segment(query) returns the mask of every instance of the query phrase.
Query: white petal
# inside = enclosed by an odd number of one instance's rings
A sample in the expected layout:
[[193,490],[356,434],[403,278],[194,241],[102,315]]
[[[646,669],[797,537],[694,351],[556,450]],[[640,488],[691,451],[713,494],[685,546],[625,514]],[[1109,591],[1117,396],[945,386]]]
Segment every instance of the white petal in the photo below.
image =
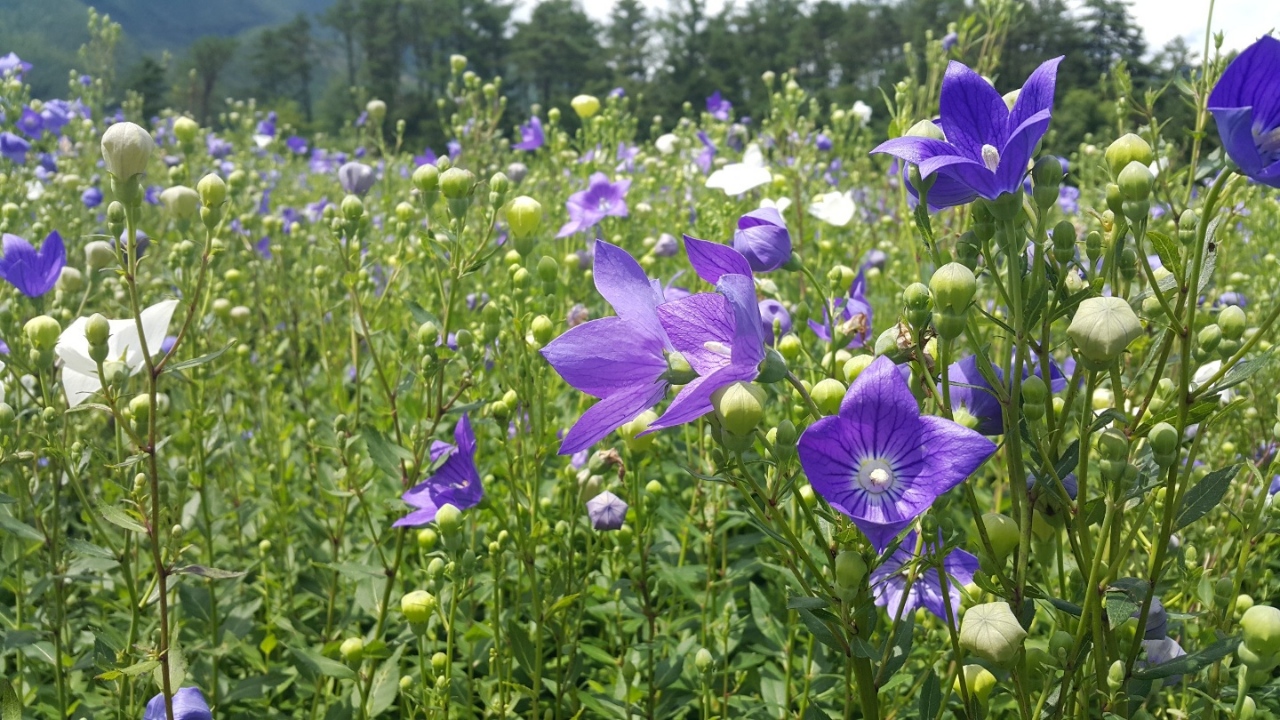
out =
[[715,171],[706,181],[706,187],[714,189],[721,189],[728,195],[737,196],[756,188],[767,184],[772,181],[772,176],[768,170],[762,167],[757,167],[741,163],[733,163]]
[[746,165],[761,168],[765,167],[765,162],[763,154],[761,150],[757,144],[753,143],[748,145],[744,153],[743,159],[742,163]]
[[89,356],[89,346],[85,333],[85,327],[88,319],[83,317],[77,319],[62,332],[55,346],[55,353],[62,361],[64,366],[72,368],[82,373],[96,374],[96,365]]
[[844,227],[851,222],[856,209],[850,193],[841,193],[832,191],[821,196],[809,207],[810,215],[831,225],[838,227]]
[[101,385],[95,371],[92,375],[79,372],[69,367],[64,367],[61,372],[61,381],[69,407],[75,407],[101,389]]

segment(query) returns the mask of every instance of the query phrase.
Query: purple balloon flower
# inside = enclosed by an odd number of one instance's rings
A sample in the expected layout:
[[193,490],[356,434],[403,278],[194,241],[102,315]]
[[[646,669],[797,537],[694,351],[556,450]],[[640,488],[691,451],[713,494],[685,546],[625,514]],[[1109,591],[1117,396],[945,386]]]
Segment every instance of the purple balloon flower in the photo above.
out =
[[38,138],[42,136],[45,130],[42,117],[36,112],[28,106],[24,106],[22,113],[16,123],[16,127],[23,133],[29,137]]
[[880,552],[884,550],[890,542],[941,495],[962,482],[993,454],[996,446],[982,435],[943,418],[921,414],[904,376],[890,359],[882,355],[860,374],[849,387],[838,414],[818,420],[803,433],[798,444],[799,459],[815,491],[854,522]]
[[597,289],[613,308],[617,316],[597,319],[573,327],[542,349],[542,354],[568,384],[601,400],[583,414],[563,438],[559,454],[570,455],[587,448],[656,404],[665,396],[669,384],[664,376],[668,369],[665,353],[672,346],[659,320],[657,308],[663,300],[660,286],[650,280],[634,258],[617,246],[597,240],[594,249],[594,278]]
[[[946,623],[947,617],[945,596],[950,602],[952,619],[958,622],[961,599],[960,587],[972,582],[979,565],[978,558],[964,550],[956,549],[949,553],[943,562],[948,578],[948,592],[944,595],[937,567],[931,561],[927,570],[918,575],[908,591],[905,566],[917,558],[913,553],[918,535],[913,532],[907,534],[898,548],[873,571],[870,581],[875,604],[884,607],[894,621],[898,619],[899,607],[904,614],[923,607]],[[923,554],[937,554],[933,543],[927,543]],[[903,606],[903,593],[907,600]]]
[[287,148],[292,152],[296,154],[305,154],[308,150],[308,144],[305,139],[296,135],[292,135],[285,142]]
[[105,199],[102,192],[97,186],[87,188],[82,194],[81,199],[85,207],[91,209],[100,206]]
[[[174,692],[172,698],[174,720],[212,720],[212,713],[201,691],[195,687],[184,687]],[[166,720],[167,714],[163,694],[157,694],[147,704],[143,720]]]
[[792,247],[791,238],[781,215],[776,208],[764,207],[750,212],[740,218],[734,236],[733,247],[746,258],[753,272],[768,272],[778,269],[790,259]]
[[731,119],[732,111],[732,103],[723,97],[721,93],[717,90],[710,96],[706,98],[706,106],[707,112],[711,114],[714,119],[721,121],[727,121]]
[[[980,373],[976,356],[969,356],[948,366],[948,380],[950,384],[950,397],[953,411],[963,410],[976,421],[975,430],[984,435],[1001,435],[1004,431],[1002,408],[985,377]],[[1003,380],[1003,374],[997,366],[993,368],[998,379]]]
[[338,176],[340,183],[346,192],[359,196],[363,196],[371,189],[377,178],[373,169],[368,165],[357,162],[349,162],[339,167]]
[[1224,148],[1243,173],[1256,181],[1280,189],[1280,39],[1264,36],[1237,56],[1223,73],[1208,100],[1208,109],[1213,113]]
[[426,147],[423,154],[414,156],[414,165],[417,167],[428,164],[435,165],[438,158],[435,152],[430,147]]
[[461,143],[455,139],[447,142],[446,146],[447,150],[447,153],[451,160],[456,160],[461,155],[463,150]]
[[30,143],[21,137],[11,132],[0,132],[0,155],[17,164],[24,164],[26,160],[26,154],[30,149]]
[[231,154],[234,148],[230,141],[218,137],[213,133],[209,133],[206,137],[206,146],[208,154],[213,158],[218,159],[222,159]]
[[11,52],[0,58],[0,76],[6,76],[12,73],[19,77],[32,68],[31,64],[21,60],[14,52]]
[[823,152],[830,151],[834,146],[833,142],[830,137],[823,133],[819,133],[815,139],[815,145],[818,150]]
[[776,340],[774,330],[775,321],[779,328],[779,335],[786,335],[792,329],[792,320],[789,312],[781,302],[771,298],[759,301],[759,307],[766,344],[773,345]]
[[53,231],[47,236],[38,251],[25,239],[8,233],[4,234],[2,242],[3,256],[0,260],[0,276],[29,298],[42,296],[54,287],[66,262],[65,246],[59,233]]
[[659,419],[650,425],[650,432],[690,422],[713,410],[711,398],[716,391],[733,383],[753,381],[765,356],[764,331],[750,267],[743,255],[727,246],[701,240],[685,235],[685,247],[691,264],[702,279],[715,286],[717,292],[695,294],[658,306],[657,312],[674,349],[683,355],[698,377],[686,384]]
[[680,249],[679,243],[673,236],[668,233],[662,233],[657,240],[652,250],[654,255],[658,257],[672,257],[679,253]]
[[[926,178],[936,174],[968,189],[969,201],[976,197],[994,200],[1002,195],[1019,191],[1036,147],[1050,124],[1057,68],[1063,58],[1059,57],[1045,62],[1034,71],[1020,91],[1012,109],[990,83],[968,67],[956,61],[950,62],[942,84],[939,121],[947,140],[906,135],[878,145],[872,152],[888,154],[919,166],[921,175]],[[946,207],[961,204],[950,186],[945,198],[930,196],[930,206]]]
[[958,34],[955,32],[949,32],[941,38],[941,43],[943,51],[949,51],[958,43]]
[[512,145],[512,149],[529,151],[533,151],[542,147],[545,142],[545,138],[541,120],[536,116],[532,116],[528,123],[520,126],[521,141]]
[[571,220],[561,228],[556,237],[560,239],[595,226],[606,216],[625,217],[629,214],[625,196],[632,182],[627,178],[612,184],[605,174],[597,172],[590,177],[588,189],[571,195],[565,205]]
[[455,445],[434,440],[430,452],[431,464],[439,467],[434,474],[409,490],[402,496],[403,500],[417,509],[395,522],[394,527],[421,526],[434,521],[439,510],[444,504],[449,504],[460,510],[466,510],[478,504],[483,496],[483,487],[475,463],[476,441],[468,415],[464,414],[454,429]]
[[[851,284],[847,297],[834,300],[837,322],[836,329],[839,333],[850,337],[847,347],[861,346],[870,341],[873,315],[871,306],[865,295],[866,291],[865,264]],[[811,319],[808,322],[810,329],[823,341],[828,342],[832,340],[827,325],[829,315],[824,306],[822,322]]]
[[600,531],[618,530],[622,527],[628,507],[627,503],[611,492],[605,491],[586,502],[587,513],[593,528]]
[[695,162],[704,174],[711,171],[712,164],[717,153],[717,148],[708,135],[704,131],[700,130],[695,133],[704,147],[695,160]]

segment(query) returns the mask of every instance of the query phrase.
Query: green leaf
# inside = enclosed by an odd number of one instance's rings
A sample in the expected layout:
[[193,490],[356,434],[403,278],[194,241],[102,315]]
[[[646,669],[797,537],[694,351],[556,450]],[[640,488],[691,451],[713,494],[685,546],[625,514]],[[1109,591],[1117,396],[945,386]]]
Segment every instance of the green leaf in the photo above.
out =
[[20,700],[11,683],[6,679],[0,681],[0,720],[21,720],[22,716],[22,709]]
[[507,639],[510,643],[515,658],[522,668],[531,673],[536,666],[537,661],[535,647],[524,625],[513,618],[507,624]]
[[401,645],[392,656],[383,662],[374,676],[370,696],[370,706],[369,713],[370,717],[376,717],[390,708],[395,702],[399,689],[400,674],[399,669],[400,656],[405,646]]
[[190,565],[174,569],[174,573],[189,574],[216,580],[238,578],[245,576],[248,573],[241,571],[229,571],[198,565]]
[[1267,367],[1274,359],[1275,348],[1272,348],[1256,356],[1240,362],[1228,370],[1217,384],[1210,389],[1216,393],[1244,382],[1261,370]]
[[369,427],[362,427],[360,433],[368,450],[370,458],[376,467],[389,477],[397,480],[402,477],[401,462],[412,463],[414,458],[409,451],[388,440],[381,432]]
[[1211,511],[1224,497],[1240,466],[1236,464],[1210,473],[1200,480],[1185,496],[1175,526],[1175,531],[1185,528]]
[[1141,607],[1126,592],[1108,591],[1105,597],[1105,605],[1109,626],[1113,629],[1117,628],[1132,616]]
[[94,557],[102,559],[116,559],[116,556],[109,550],[81,539],[77,538],[68,538],[66,542],[71,551],[77,554],[89,557]]
[[1148,229],[1145,236],[1150,240],[1158,255],[1164,268],[1168,269],[1180,278],[1181,267],[1179,243],[1165,234]]
[[326,657],[308,649],[300,648],[289,648],[289,652],[305,667],[317,675],[336,678],[342,680],[356,679],[356,673],[345,664]]
[[97,508],[100,515],[108,522],[122,528],[136,533],[145,534],[147,529],[132,516],[121,508],[103,503],[98,503]]
[[[893,645],[886,662],[879,670],[877,676],[881,683],[896,674],[904,665],[912,649],[915,613],[909,612],[904,614],[897,622],[892,637]],[[886,638],[887,643],[890,638]]]
[[823,598],[798,596],[788,598],[787,605],[788,609],[805,610],[810,610],[824,608],[828,607],[829,601]]
[[798,607],[797,612],[802,621],[818,641],[842,653],[847,652],[845,647],[827,625],[810,610]]
[[930,668],[925,670],[927,674],[921,690],[918,707],[920,720],[934,720],[941,708],[942,698],[940,682],[936,674]]
[[179,362],[166,365],[163,372],[179,372],[204,365],[213,361],[220,357],[238,343],[233,340],[223,347],[202,356]]
[[1148,680],[1195,673],[1204,668],[1234,653],[1240,642],[1239,638],[1232,637],[1220,640],[1211,645],[1196,652],[1185,655],[1170,661],[1134,672],[1134,678]]
[[16,537],[30,541],[43,543],[46,540],[43,534],[33,527],[24,523],[5,512],[0,512],[0,528]]

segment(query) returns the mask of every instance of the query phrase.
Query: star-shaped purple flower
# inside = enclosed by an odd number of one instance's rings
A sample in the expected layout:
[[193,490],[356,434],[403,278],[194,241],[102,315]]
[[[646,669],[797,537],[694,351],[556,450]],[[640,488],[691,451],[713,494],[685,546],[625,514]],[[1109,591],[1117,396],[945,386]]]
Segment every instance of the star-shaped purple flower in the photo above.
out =
[[1237,56],[1226,69],[1209,97],[1208,108],[1214,115],[1222,143],[1228,154],[1244,174],[1260,183],[1280,189],[1280,40],[1270,36],[1264,36]]
[[[905,566],[918,557],[913,555],[918,535],[911,531],[903,540],[899,547],[872,572],[870,582],[875,604],[884,608],[896,623],[900,606],[903,613],[911,613],[921,606],[946,623],[947,616],[943,590],[937,567],[931,563],[922,573],[917,566],[917,576],[908,591]],[[945,597],[949,599],[954,621],[958,622],[961,600],[960,587],[972,582],[979,565],[978,558],[959,548],[949,553],[943,562],[948,578],[948,585]],[[937,551],[927,543],[923,555],[934,555]],[[906,594],[906,603],[902,606],[904,590]]]
[[[1050,122],[1059,57],[1045,62],[1034,71],[1020,91],[1012,109],[990,83],[968,67],[956,61],[950,62],[942,84],[940,102],[940,124],[947,140],[926,137],[906,136],[892,139],[878,146],[871,152],[888,154],[919,166],[921,175],[926,178],[936,173],[966,187],[976,195],[991,200],[1019,190],[1037,145],[1047,130]],[[930,205],[939,204],[931,195]],[[954,185],[947,193],[953,195]]]
[[23,133],[29,137],[34,138],[39,138],[44,134],[45,130],[44,124],[41,115],[28,106],[24,106],[22,113],[16,123],[16,127]]
[[568,455],[581,451],[601,440],[614,430],[655,405],[665,396],[668,386],[664,376],[668,369],[665,352],[672,347],[659,320],[657,308],[663,301],[661,287],[650,280],[638,263],[625,250],[604,241],[596,241],[594,249],[594,278],[597,289],[613,308],[617,316],[592,320],[573,327],[542,349],[542,354],[568,384],[601,400],[583,414],[563,438],[559,454]]
[[[174,692],[172,698],[174,720],[212,720],[212,713],[201,691],[195,687],[183,687]],[[163,694],[156,694],[148,703],[146,707],[143,720],[166,720],[167,714]]]
[[586,502],[587,513],[593,528],[600,531],[619,530],[624,525],[628,504],[611,492],[605,491]]
[[556,237],[562,238],[592,228],[607,216],[625,217],[629,214],[625,198],[631,182],[628,178],[611,183],[608,177],[602,173],[596,172],[590,178],[588,188],[571,195],[565,205],[571,220],[561,228]]
[[436,465],[443,460],[434,474],[409,490],[402,496],[403,500],[417,509],[395,522],[394,527],[419,526],[433,522],[441,506],[449,504],[460,510],[466,510],[478,504],[483,496],[483,489],[478,471],[475,464],[476,440],[468,415],[464,414],[455,428],[455,445],[434,440],[430,452],[431,464]]
[[706,98],[706,108],[713,118],[720,121],[727,121],[731,119],[732,115],[732,103],[726,99],[722,97],[721,92],[717,90],[710,96]]
[[848,390],[837,415],[821,418],[805,431],[798,444],[799,459],[814,490],[854,522],[880,551],[941,495],[962,482],[994,453],[996,446],[980,434],[941,417],[921,415],[915,399],[896,364],[882,355],[857,377]]
[[528,123],[520,126],[521,141],[517,143],[512,144],[511,148],[517,150],[532,151],[537,150],[543,146],[545,142],[545,138],[541,120],[536,116],[532,116]]
[[[846,347],[862,346],[866,344],[871,336],[873,314],[871,305],[866,297],[866,282],[865,271],[868,265],[864,264],[851,284],[847,297],[836,299],[834,303],[837,322],[836,331],[850,338]],[[828,342],[832,340],[827,326],[828,315],[825,306],[821,323],[811,318],[808,322],[810,329],[823,341]]]
[[746,258],[753,272],[769,272],[778,269],[790,259],[792,248],[792,241],[784,221],[777,208],[765,207],[750,212],[739,219],[737,229],[734,234],[733,247]]
[[43,295],[54,287],[66,262],[65,246],[59,233],[53,231],[46,237],[38,251],[25,239],[8,233],[4,234],[2,242],[3,256],[0,260],[0,276],[28,297],[35,298]]

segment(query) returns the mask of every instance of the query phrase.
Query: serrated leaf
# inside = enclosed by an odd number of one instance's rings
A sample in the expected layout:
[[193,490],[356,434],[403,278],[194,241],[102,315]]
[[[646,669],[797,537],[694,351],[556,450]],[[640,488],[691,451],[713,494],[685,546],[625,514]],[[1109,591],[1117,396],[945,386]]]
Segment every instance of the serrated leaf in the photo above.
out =
[[19,538],[30,541],[43,543],[46,540],[42,533],[35,528],[17,519],[5,512],[0,512],[0,529]]
[[1183,529],[1209,513],[1224,497],[1238,471],[1240,466],[1237,464],[1211,472],[1203,478],[1185,495],[1175,526],[1175,531]]
[[97,508],[99,513],[107,522],[130,531],[142,534],[146,534],[146,528],[138,521],[121,508],[103,503],[98,503]]
[[1113,629],[1118,627],[1131,617],[1141,607],[1126,592],[1112,591],[1106,594],[1105,603],[1109,627]]
[[1211,388],[1212,392],[1216,393],[1244,382],[1269,365],[1274,359],[1275,348],[1271,348],[1261,354],[1238,363],[1227,371],[1219,382]]
[[71,551],[77,554],[89,557],[94,557],[104,559],[115,559],[116,557],[111,551],[81,539],[77,538],[68,538],[66,541],[68,546]]

